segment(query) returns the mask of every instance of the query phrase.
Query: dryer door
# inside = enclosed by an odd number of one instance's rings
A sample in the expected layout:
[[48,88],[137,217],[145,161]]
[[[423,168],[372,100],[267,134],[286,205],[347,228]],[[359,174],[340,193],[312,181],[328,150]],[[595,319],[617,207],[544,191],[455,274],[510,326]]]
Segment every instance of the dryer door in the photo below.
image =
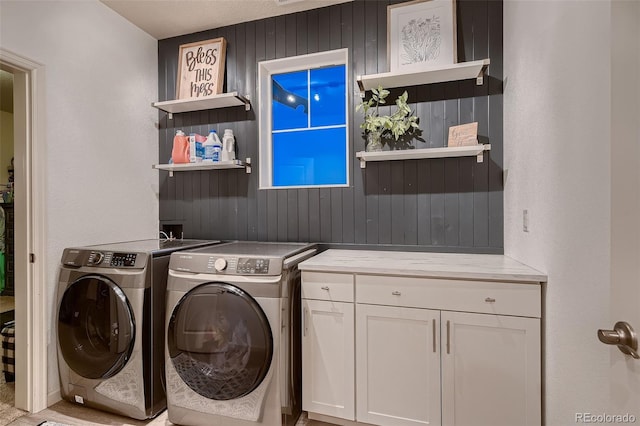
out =
[[58,314],[58,342],[64,360],[71,369],[83,377],[92,379],[109,378],[121,370],[129,358],[134,345],[135,331],[134,316],[130,305],[123,291],[111,279],[98,275],[87,275],[78,279],[66,288],[61,301]]
[[273,338],[268,318],[256,300],[242,290],[230,284],[217,282],[201,284],[187,293],[174,308],[168,324],[167,344],[171,361],[181,379],[193,390],[206,398],[216,400],[230,400],[247,395],[259,386],[267,374],[273,355]]

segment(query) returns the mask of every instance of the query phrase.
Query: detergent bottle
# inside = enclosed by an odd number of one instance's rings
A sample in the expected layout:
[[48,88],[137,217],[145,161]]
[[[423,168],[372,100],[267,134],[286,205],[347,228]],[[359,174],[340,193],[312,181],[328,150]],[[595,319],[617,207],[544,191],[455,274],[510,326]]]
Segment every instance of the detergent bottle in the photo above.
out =
[[226,129],[223,137],[222,146],[222,157],[221,157],[223,161],[236,160],[235,151],[235,140],[232,129]]
[[204,157],[203,161],[209,161],[216,162],[221,160],[221,156],[220,154],[222,150],[222,144],[215,130],[211,129],[207,138],[204,144]]
[[188,138],[182,130],[177,130],[173,141],[172,154],[171,158],[173,163],[177,164],[186,163],[190,163],[190,154],[189,143]]

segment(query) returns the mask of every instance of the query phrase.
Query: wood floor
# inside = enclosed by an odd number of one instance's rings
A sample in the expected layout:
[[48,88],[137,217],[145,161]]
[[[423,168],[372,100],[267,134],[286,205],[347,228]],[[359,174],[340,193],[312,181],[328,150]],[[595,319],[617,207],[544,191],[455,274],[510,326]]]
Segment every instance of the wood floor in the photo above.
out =
[[[61,401],[38,413],[26,415],[15,420],[8,425],[11,426],[36,426],[46,421],[53,422],[63,425],[78,426],[112,425],[123,426],[174,426],[167,418],[167,411],[164,412],[154,419],[147,421],[140,421],[112,414],[70,403],[66,401]],[[330,426],[326,423],[308,420],[304,412],[296,426]]]

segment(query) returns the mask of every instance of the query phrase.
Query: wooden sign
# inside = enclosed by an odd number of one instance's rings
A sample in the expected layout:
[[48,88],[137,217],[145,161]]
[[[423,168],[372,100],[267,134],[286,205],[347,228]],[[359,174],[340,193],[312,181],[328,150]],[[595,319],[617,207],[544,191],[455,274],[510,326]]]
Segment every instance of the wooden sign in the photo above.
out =
[[223,37],[214,39],[181,45],[179,49],[179,56],[177,90],[176,99],[191,99],[204,97],[222,93],[224,78],[226,47],[226,41]]
[[452,126],[449,128],[448,143],[448,147],[470,146],[478,144],[477,136],[478,126],[478,122],[470,123],[456,126]]

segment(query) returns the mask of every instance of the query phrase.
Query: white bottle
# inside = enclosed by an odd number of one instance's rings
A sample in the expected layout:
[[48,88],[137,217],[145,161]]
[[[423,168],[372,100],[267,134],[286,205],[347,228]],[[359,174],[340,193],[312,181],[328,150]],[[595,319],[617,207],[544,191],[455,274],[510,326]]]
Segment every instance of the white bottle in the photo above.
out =
[[204,144],[204,161],[210,161],[215,162],[220,161],[221,158],[222,144],[215,130],[211,130]]
[[222,156],[223,161],[235,160],[235,141],[232,129],[226,129],[223,137]]
[[197,154],[198,152],[196,138],[196,134],[191,132],[188,138],[189,144],[190,162],[193,163],[197,162],[202,161],[202,157],[201,159]]

